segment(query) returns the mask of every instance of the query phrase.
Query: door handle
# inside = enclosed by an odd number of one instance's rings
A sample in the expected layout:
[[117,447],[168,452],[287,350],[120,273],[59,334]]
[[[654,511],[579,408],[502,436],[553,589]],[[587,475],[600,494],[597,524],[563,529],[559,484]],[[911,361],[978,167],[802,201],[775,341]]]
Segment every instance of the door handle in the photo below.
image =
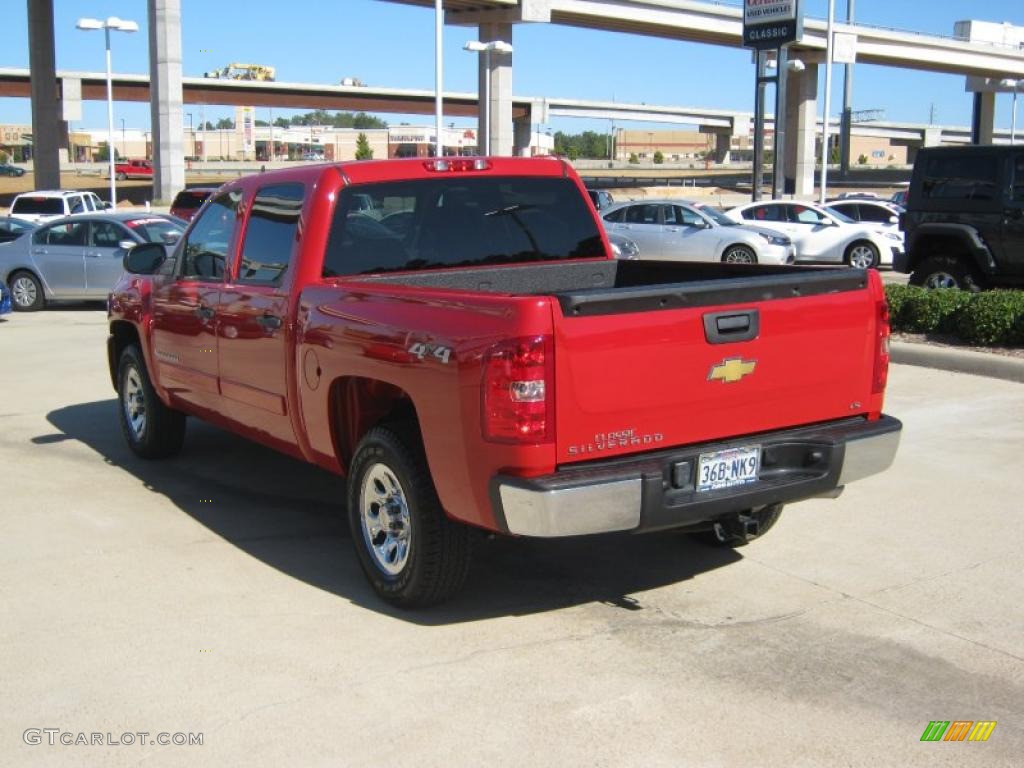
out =
[[730,311],[704,314],[703,318],[706,340],[711,344],[719,344],[751,340],[757,338],[759,334],[759,313],[757,309],[738,312]]
[[256,319],[256,322],[262,326],[266,330],[275,330],[280,329],[282,325],[282,321],[280,317],[267,313],[266,313]]
[[206,321],[212,319],[215,313],[214,309],[199,304],[194,310],[194,314],[202,320]]

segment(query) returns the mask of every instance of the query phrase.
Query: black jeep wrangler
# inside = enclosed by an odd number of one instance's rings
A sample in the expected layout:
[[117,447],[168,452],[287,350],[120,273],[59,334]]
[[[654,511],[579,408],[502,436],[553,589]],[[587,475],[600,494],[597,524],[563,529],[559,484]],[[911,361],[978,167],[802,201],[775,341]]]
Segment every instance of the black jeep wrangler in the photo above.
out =
[[988,287],[1024,285],[1024,146],[966,146],[921,149],[917,154],[905,212],[899,223],[906,234],[906,250],[894,260],[894,270],[911,274],[909,283],[930,288],[959,288],[977,291]]

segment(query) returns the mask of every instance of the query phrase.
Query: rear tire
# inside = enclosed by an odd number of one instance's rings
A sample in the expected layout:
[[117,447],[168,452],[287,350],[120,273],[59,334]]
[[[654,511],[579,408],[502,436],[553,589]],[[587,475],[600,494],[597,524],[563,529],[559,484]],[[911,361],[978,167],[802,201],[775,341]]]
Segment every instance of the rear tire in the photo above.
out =
[[350,466],[347,495],[349,523],[352,539],[361,568],[377,594],[385,600],[401,608],[419,608],[443,602],[460,589],[467,575],[470,559],[470,531],[466,526],[451,520],[444,513],[429,472],[420,437],[415,427],[403,423],[372,428],[359,443]]
[[742,245],[732,245],[727,248],[723,254],[722,259],[722,263],[732,263],[757,264],[757,259],[755,253],[749,247]]
[[19,271],[9,277],[9,286],[11,293],[12,308],[16,311],[27,312],[42,310],[45,306],[45,299],[42,285],[36,276],[29,272]]
[[852,243],[847,249],[845,255],[845,261],[849,266],[860,269],[877,268],[880,261],[880,255],[876,246],[870,242],[862,240]]
[[166,405],[162,402],[152,386],[144,360],[138,347],[134,344],[127,347],[121,354],[118,371],[118,405],[119,419],[124,437],[135,454],[146,459],[157,459],[170,457],[180,452],[184,440],[186,425],[184,414]]
[[116,179],[119,180],[127,180],[127,176],[124,172],[120,172],[116,174]]
[[925,259],[917,265],[909,279],[911,285],[932,289],[958,289],[974,292],[979,292],[984,289],[983,279],[978,271],[970,264],[963,259],[951,256],[932,256]]
[[[785,506],[780,503],[766,506],[756,510],[747,510],[730,519],[715,521],[711,530],[692,534],[695,539],[710,546],[732,548],[743,546],[750,542],[763,536],[776,524]],[[757,530],[755,534],[751,529],[755,523]]]

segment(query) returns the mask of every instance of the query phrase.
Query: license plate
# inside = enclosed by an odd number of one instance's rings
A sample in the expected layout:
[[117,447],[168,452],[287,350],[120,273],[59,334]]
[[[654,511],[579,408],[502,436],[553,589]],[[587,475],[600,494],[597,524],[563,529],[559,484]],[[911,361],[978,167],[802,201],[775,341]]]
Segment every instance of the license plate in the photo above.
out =
[[758,476],[761,450],[759,446],[753,446],[700,454],[697,473],[697,491],[717,490],[742,485],[756,481]]

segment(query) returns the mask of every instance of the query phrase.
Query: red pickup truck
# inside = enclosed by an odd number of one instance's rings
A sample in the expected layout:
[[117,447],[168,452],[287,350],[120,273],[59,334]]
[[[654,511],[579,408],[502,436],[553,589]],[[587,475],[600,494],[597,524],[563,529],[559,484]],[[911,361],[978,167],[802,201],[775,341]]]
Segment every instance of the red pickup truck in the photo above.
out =
[[133,179],[152,179],[154,174],[152,164],[149,160],[141,159],[132,159],[115,162],[115,175],[118,180]]
[[[110,297],[108,359],[123,433],[134,452],[149,459],[171,455],[182,447],[186,414],[204,419],[347,477],[347,512],[359,563],[379,595],[401,606],[420,606],[444,600],[465,580],[474,532],[553,537],[616,531],[686,530],[731,547],[765,533],[787,502],[837,494],[845,484],[886,469],[895,456],[901,425],[881,412],[888,367],[888,316],[880,279],[875,270],[615,260],[585,190],[571,168],[559,159],[493,158],[365,161],[282,170],[239,179],[219,189],[171,252],[161,244],[140,244],[125,257],[126,273]],[[375,215],[363,214],[368,196]]]

